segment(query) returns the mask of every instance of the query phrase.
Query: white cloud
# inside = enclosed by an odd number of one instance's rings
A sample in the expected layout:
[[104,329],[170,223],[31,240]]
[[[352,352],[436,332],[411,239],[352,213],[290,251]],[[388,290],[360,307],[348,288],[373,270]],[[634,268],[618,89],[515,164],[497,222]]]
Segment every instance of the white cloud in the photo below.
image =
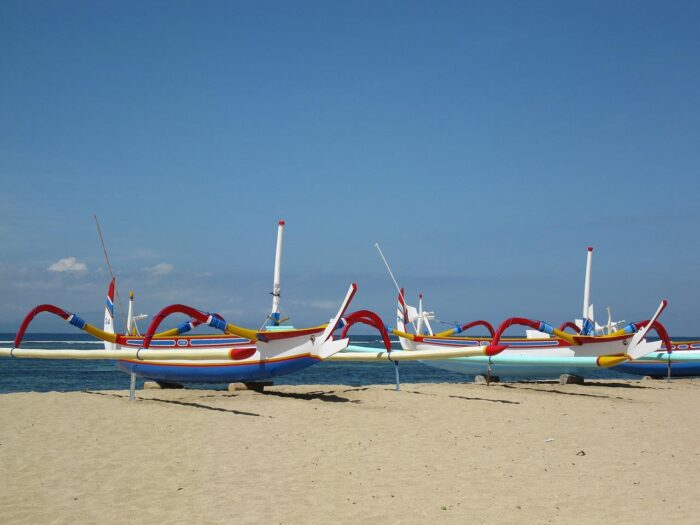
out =
[[173,265],[168,263],[162,262],[151,267],[143,268],[143,271],[150,273],[154,277],[162,276],[170,274],[173,271],[174,267]]
[[67,257],[69,258],[64,258],[52,264],[48,267],[48,271],[55,272],[82,272],[87,270],[86,263],[78,262],[75,257]]

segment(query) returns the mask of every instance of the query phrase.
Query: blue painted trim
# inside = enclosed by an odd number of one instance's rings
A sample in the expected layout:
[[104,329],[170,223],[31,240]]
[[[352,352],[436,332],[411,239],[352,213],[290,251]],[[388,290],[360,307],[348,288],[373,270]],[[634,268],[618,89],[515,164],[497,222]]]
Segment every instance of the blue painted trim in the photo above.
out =
[[[558,340],[542,341],[535,341],[531,342],[527,341],[515,341],[501,340],[500,343],[509,347],[527,348],[534,347],[543,347],[558,346],[559,344]],[[485,340],[481,342],[472,340],[456,341],[458,340],[444,340],[429,338],[425,337],[422,342],[433,344],[437,344],[447,346],[478,346],[482,344],[488,344],[488,341]]]
[[150,344],[151,347],[174,347],[175,345],[175,340],[152,340]]
[[195,346],[227,345],[247,342],[250,340],[243,338],[229,338],[227,339],[190,339],[190,345],[194,347]]
[[74,314],[72,314],[72,316],[69,322],[70,324],[75,326],[81,329],[83,329],[86,323],[83,319]]
[[[470,340],[459,341],[451,340],[445,340],[429,338],[425,337],[423,340],[424,343],[445,345],[448,346],[479,346],[481,342]],[[420,345],[420,342],[416,343]]]
[[637,330],[636,324],[632,323],[631,323],[627,325],[623,328],[623,329],[626,334],[632,334],[636,332]]
[[193,329],[192,324],[189,320],[177,326],[177,333],[178,335],[186,333]]
[[542,332],[550,334],[554,333],[553,332],[553,327],[550,325],[542,321],[540,321],[539,331]]
[[212,316],[211,320],[208,324],[212,327],[219,330],[224,331],[225,331],[227,323],[222,319]]
[[510,342],[506,340],[501,340],[500,344],[506,345],[509,347],[521,347],[525,348],[532,347],[541,347],[558,346],[559,344],[558,340],[544,341],[535,341],[531,342],[523,341]]

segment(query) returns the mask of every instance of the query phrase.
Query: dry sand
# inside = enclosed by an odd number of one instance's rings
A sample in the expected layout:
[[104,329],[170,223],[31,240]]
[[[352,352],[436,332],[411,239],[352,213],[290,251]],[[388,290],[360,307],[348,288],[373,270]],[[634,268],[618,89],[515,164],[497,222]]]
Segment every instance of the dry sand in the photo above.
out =
[[663,381],[593,382],[582,386],[534,383],[490,385],[454,384],[405,384],[400,394],[385,386],[357,387],[333,386],[271,387],[268,393],[182,390],[140,391],[136,402],[129,402],[125,391],[68,393],[27,393],[0,395],[0,523],[334,523],[697,523],[700,519],[700,380],[677,380],[669,385]]

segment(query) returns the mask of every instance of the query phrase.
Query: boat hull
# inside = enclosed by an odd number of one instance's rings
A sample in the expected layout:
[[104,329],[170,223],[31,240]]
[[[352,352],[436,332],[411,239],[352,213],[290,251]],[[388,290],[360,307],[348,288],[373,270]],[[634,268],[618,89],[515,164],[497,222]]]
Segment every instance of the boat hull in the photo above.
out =
[[[700,341],[671,341],[672,349],[670,356],[672,362],[671,367],[671,377],[685,377],[700,376]],[[642,357],[639,360],[619,365],[616,369],[629,374],[656,377],[668,377],[668,366],[669,354],[663,351]],[[664,346],[661,350],[665,350]]]
[[[589,375],[594,370],[654,377],[667,377],[669,354],[663,351],[653,352],[635,361],[628,361],[610,368],[600,368],[595,357],[568,355],[562,350],[556,350],[560,355],[545,355],[536,351],[529,355],[524,352],[518,353],[507,351],[491,358],[491,375],[498,376],[539,377],[556,377],[563,374]],[[693,347],[687,343],[686,347],[694,350],[675,350],[677,346],[673,345],[671,372],[671,377],[685,377],[700,376],[700,350],[693,349],[700,347],[700,343],[693,343]],[[444,360],[421,361],[430,366],[467,375],[487,375],[489,361],[487,357],[467,357]]]
[[[647,376],[659,378],[668,376],[668,363],[629,362],[617,366],[613,368],[614,370],[634,375]],[[686,362],[673,362],[671,368],[671,377],[687,377],[700,376],[700,362],[696,363]]]
[[211,364],[204,364],[189,362],[185,364],[141,362],[129,361],[117,361],[117,369],[127,373],[133,372],[136,376],[146,379],[164,382],[185,382],[214,383],[260,381],[296,372],[319,362],[317,358],[305,356],[276,361],[264,361],[248,364],[233,364],[229,363]]
[[[598,373],[602,370],[598,365],[595,357],[571,357],[547,358],[530,356],[519,358],[498,359],[500,356],[492,357],[490,375],[504,377],[558,377],[563,374],[573,374],[581,376],[590,375],[594,370]],[[489,362],[487,357],[469,357],[467,358],[455,358],[443,360],[426,360],[421,362],[429,366],[466,375],[487,375],[489,371]]]
[[[499,354],[489,358],[485,356],[455,358],[443,360],[424,360],[424,364],[453,372],[469,375],[488,375],[490,366],[490,374],[494,376],[543,378],[558,377],[563,374],[573,374],[583,376],[589,375],[594,371],[598,374],[602,369],[597,358],[604,355],[622,355],[627,348],[627,341],[631,336],[573,346],[559,339],[527,339],[511,338],[500,340],[509,347]],[[403,348],[419,350],[441,348],[448,346],[454,347],[458,345],[470,346],[483,340],[432,338],[425,337],[418,343],[401,340]]]

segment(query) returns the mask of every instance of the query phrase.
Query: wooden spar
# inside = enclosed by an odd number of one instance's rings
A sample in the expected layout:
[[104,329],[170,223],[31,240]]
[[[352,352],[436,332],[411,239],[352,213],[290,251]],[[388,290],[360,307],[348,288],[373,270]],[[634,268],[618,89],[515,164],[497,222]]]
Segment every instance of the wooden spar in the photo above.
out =
[[445,359],[459,357],[467,357],[486,356],[487,346],[469,348],[442,350],[429,350],[411,351],[395,350],[389,353],[385,351],[372,352],[368,351],[358,352],[343,352],[332,355],[326,360],[335,361],[399,361],[441,359]]
[[[30,349],[1,347],[0,357],[47,359],[117,360],[225,360],[234,361],[228,349],[188,349],[166,350],[146,349],[92,350],[52,349]],[[468,349],[405,351],[397,350],[391,352],[391,360],[397,361],[406,360],[421,360],[459,358],[467,358],[476,362],[487,361],[483,346]],[[556,364],[578,366],[596,366],[597,357],[592,356],[566,357],[516,356],[501,354],[490,357],[494,365],[502,364],[535,365]],[[635,360],[639,362],[661,362],[666,363],[669,359],[673,362],[700,362],[700,352],[692,351],[680,351],[669,354],[665,352],[653,352]],[[373,352],[368,349],[363,352],[344,352],[325,358],[332,361],[378,361],[389,360],[389,354],[383,351]]]
[[0,348],[0,357],[47,359],[111,360],[217,360],[241,361],[256,354],[257,350],[250,347],[235,349],[185,349],[169,350],[124,348],[117,350],[97,350],[50,349]]
[[[518,356],[502,354],[491,357],[491,361],[494,366],[503,365],[546,366],[569,366],[579,368],[592,368],[601,367],[597,363],[598,357],[625,357],[623,356],[586,356],[564,357]],[[630,359],[628,355],[624,360],[642,363],[668,363],[669,354],[665,352],[655,352],[638,359]],[[673,363],[687,362],[700,363],[700,352],[688,356],[689,352],[671,352],[670,358]],[[377,357],[377,354],[364,354],[365,360],[359,357],[348,359],[343,357],[350,353],[341,353],[332,357],[331,360],[338,361],[344,360],[351,361],[375,361],[387,357],[383,356]],[[488,363],[488,356],[461,356],[465,362]],[[431,357],[417,356],[413,359],[426,360],[435,359]],[[392,359],[401,360],[397,354],[401,351],[393,351]],[[409,351],[413,353],[428,351]]]

